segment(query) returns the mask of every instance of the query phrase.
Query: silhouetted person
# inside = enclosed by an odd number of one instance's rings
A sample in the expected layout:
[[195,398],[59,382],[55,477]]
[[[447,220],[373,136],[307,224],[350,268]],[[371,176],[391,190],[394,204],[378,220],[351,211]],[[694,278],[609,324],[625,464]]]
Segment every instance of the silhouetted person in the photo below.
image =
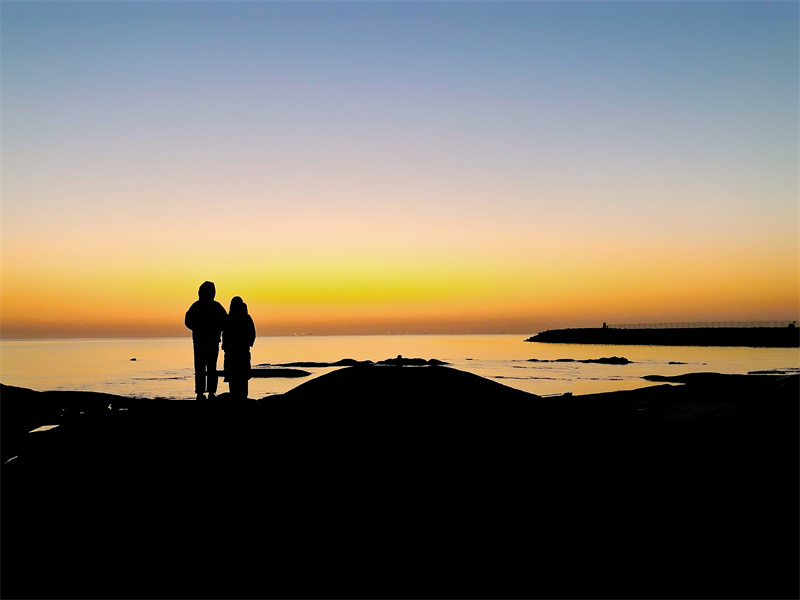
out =
[[230,395],[235,398],[246,399],[248,395],[248,382],[250,378],[251,360],[250,348],[253,346],[256,336],[254,323],[247,310],[247,306],[240,297],[236,296],[231,300],[230,309],[226,326],[222,334],[222,347],[224,351],[224,362],[225,380],[229,382]]
[[216,393],[218,381],[217,372],[217,362],[219,351],[220,335],[225,326],[227,319],[227,314],[222,305],[214,300],[216,291],[213,282],[206,281],[200,287],[198,293],[199,299],[191,305],[185,316],[185,324],[192,332],[194,355],[195,379],[195,390],[198,400],[205,400],[204,394],[207,388],[209,399],[213,399]]

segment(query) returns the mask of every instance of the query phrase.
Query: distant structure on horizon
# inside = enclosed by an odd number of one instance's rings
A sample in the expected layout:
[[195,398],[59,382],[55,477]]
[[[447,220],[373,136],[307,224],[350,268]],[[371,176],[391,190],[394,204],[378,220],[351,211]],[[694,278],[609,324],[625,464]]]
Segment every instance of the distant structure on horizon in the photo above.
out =
[[555,329],[541,332],[525,340],[529,342],[622,345],[706,346],[773,347],[800,347],[800,332],[795,321],[763,321],[759,322],[712,322],[690,323],[663,323],[608,325],[604,322],[602,327],[588,328]]
[[797,327],[797,321],[785,320],[779,320],[777,321],[725,321],[703,322],[674,322],[652,323],[614,324],[607,325],[603,322],[603,329],[682,329],[711,328],[774,328]]

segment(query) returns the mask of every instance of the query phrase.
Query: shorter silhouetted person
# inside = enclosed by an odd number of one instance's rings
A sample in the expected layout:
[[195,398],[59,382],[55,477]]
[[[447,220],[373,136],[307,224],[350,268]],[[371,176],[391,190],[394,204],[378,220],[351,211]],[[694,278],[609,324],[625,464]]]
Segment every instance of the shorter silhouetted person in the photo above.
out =
[[217,363],[219,352],[220,336],[225,326],[227,319],[227,314],[223,306],[214,300],[216,291],[213,282],[206,281],[200,287],[198,293],[199,299],[191,305],[185,316],[185,324],[192,332],[194,355],[195,381],[195,390],[198,400],[205,400],[204,392],[208,391],[210,400],[214,398],[217,390],[218,381],[217,370]]
[[253,346],[256,336],[254,323],[247,310],[247,306],[240,297],[236,296],[231,300],[230,309],[226,326],[222,334],[222,348],[224,352],[224,364],[225,380],[229,383],[230,395],[235,398],[244,399],[248,398],[248,382],[250,378],[251,362],[250,348]]

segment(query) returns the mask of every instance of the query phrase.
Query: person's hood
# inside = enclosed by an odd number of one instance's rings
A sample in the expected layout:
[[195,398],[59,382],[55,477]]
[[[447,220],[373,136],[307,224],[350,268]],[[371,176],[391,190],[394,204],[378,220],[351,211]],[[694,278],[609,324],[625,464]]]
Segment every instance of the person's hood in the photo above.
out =
[[214,283],[209,281],[205,281],[199,288],[198,293],[199,299],[204,300],[213,300],[216,292]]
[[232,298],[230,306],[229,314],[234,315],[247,315],[247,306],[240,297],[236,296]]

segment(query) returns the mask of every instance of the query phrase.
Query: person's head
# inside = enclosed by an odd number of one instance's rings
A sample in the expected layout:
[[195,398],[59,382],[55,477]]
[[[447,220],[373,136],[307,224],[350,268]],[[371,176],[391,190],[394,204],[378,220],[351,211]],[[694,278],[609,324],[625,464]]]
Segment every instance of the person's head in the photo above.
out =
[[201,300],[213,300],[215,296],[216,292],[214,282],[207,281],[200,285],[198,292],[198,295]]
[[243,301],[241,297],[236,296],[231,299],[229,314],[247,314],[247,305]]

